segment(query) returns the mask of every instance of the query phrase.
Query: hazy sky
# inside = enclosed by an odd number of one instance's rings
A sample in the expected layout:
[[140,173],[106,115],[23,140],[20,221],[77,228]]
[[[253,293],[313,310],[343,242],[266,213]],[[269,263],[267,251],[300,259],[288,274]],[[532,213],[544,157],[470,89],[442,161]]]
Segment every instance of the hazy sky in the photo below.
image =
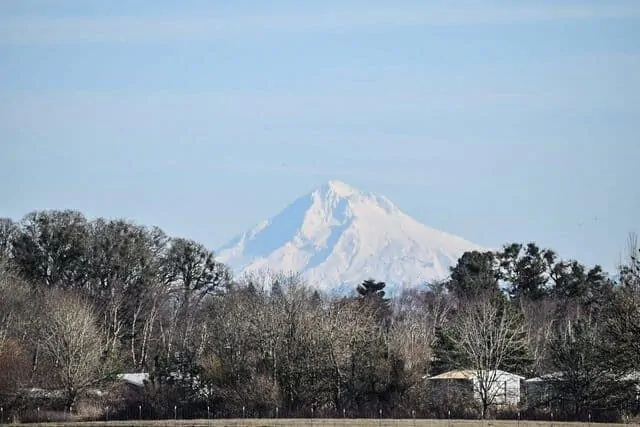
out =
[[624,249],[627,232],[640,230],[640,1],[329,1],[165,1],[1,0],[0,7],[0,215],[18,219],[31,210],[74,208],[90,216],[123,217],[201,241],[214,249],[326,180],[339,179],[359,188],[382,193],[419,221],[493,248],[509,241],[534,241],[557,250],[564,257],[613,268]]

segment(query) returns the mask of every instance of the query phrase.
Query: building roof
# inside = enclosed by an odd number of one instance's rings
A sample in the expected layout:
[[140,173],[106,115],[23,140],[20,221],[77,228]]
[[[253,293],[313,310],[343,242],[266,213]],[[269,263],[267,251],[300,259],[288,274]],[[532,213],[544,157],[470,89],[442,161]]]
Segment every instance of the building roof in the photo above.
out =
[[[524,381],[527,383],[539,383],[551,381],[556,380],[562,380],[565,373],[561,371],[557,371],[539,376],[540,377],[531,378]],[[640,371],[634,371],[630,373],[623,376],[617,379],[623,381],[640,381]],[[608,374],[603,374],[606,376]]]
[[538,377],[532,378],[525,380],[526,383],[539,383],[548,381],[561,379],[563,375],[563,372],[555,372],[542,375]]
[[143,387],[145,382],[149,380],[149,373],[125,373],[123,374],[119,374],[117,377],[127,383],[133,385],[140,387]]
[[[422,378],[432,380],[471,380],[477,377],[479,371],[475,370],[453,370],[435,376],[429,377],[426,376]],[[495,373],[496,377],[501,377],[506,376],[513,377],[517,377],[524,380],[524,377],[511,373],[505,371],[497,370],[494,371],[490,371],[488,372]]]
[[472,379],[476,376],[474,371],[468,370],[456,370],[447,372],[434,376],[427,378],[430,379],[452,379],[463,380]]

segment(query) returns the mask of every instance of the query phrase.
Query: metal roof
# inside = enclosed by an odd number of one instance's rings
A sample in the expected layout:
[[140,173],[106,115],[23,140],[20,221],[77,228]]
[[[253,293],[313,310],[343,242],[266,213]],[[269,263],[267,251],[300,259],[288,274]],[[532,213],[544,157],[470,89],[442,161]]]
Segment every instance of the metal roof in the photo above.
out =
[[[424,379],[435,380],[471,380],[474,378],[478,377],[479,371],[475,370],[453,370],[435,376],[429,377],[425,376]],[[504,371],[498,370],[493,371],[488,371],[496,375],[496,377],[516,377],[524,379],[524,377]]]

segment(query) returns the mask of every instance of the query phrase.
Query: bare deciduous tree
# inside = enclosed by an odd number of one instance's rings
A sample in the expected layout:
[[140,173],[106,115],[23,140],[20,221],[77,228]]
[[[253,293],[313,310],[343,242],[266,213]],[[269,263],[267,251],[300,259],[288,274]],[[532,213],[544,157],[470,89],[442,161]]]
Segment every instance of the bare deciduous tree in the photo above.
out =
[[39,341],[42,347],[43,357],[46,357],[54,368],[51,374],[56,385],[64,390],[67,407],[72,406],[80,394],[105,379],[105,366],[102,359],[104,341],[102,332],[98,328],[93,309],[88,303],[76,296],[63,293],[59,291],[52,291],[47,296],[44,306],[45,311],[42,315],[42,320],[39,325]]
[[30,281],[38,289],[43,289],[42,285],[49,287],[79,287],[87,281],[86,268],[87,219],[79,212],[67,210],[63,211],[45,211],[33,212],[25,216],[21,222],[18,230],[12,234],[11,243],[13,259],[24,278]]
[[13,236],[18,229],[17,225],[14,221],[9,218],[0,218],[0,262],[8,260],[11,254],[11,243]]
[[449,317],[453,307],[453,302],[451,296],[447,295],[442,284],[437,283],[429,286],[426,291],[414,291],[406,292],[396,301],[395,318],[390,331],[390,340],[392,347],[397,349],[402,354],[405,361],[405,368],[412,373],[414,382],[421,381],[428,369],[432,356],[432,351],[436,338],[436,331]]
[[485,297],[468,303],[461,307],[461,312],[455,324],[455,329],[460,345],[471,365],[470,367],[475,373],[477,380],[477,390],[482,406],[482,418],[486,417],[488,409],[495,403],[499,394],[505,390],[496,386],[502,374],[498,370],[506,370],[515,368],[519,357],[527,352],[524,327],[520,318],[506,306],[492,298]]
[[550,299],[542,299],[535,301],[527,300],[523,300],[519,302],[523,315],[524,327],[526,331],[527,342],[528,348],[532,358],[531,375],[536,376],[546,373],[550,367],[548,363],[549,344],[553,336],[555,321],[555,302]]
[[630,288],[633,293],[640,294],[640,247],[638,243],[638,235],[635,233],[630,233],[627,242],[627,250],[628,250],[626,262],[621,267],[621,280],[626,287]]
[[20,341],[21,335],[25,329],[25,313],[28,313],[29,293],[28,285],[18,278],[9,273],[4,266],[0,266],[0,406],[11,407],[18,391],[28,381],[29,365],[27,353],[23,345]]

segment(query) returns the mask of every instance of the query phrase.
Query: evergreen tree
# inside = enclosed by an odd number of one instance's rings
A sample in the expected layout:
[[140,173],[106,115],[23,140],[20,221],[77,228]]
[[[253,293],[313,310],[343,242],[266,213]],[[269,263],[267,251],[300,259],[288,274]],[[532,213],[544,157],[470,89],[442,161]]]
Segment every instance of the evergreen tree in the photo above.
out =
[[467,355],[460,346],[460,342],[455,330],[449,327],[437,327],[435,334],[436,339],[433,349],[433,358],[430,365],[429,374],[433,376],[456,369],[467,369],[469,366],[469,359]]
[[579,316],[583,314],[596,315],[606,303],[613,289],[613,284],[606,276],[601,267],[597,265],[587,271],[585,266],[573,260],[566,262],[560,262],[555,265],[551,273],[554,283],[551,291],[558,304],[558,312],[560,316],[568,312],[574,312]]
[[359,285],[357,287],[357,292],[362,296],[366,298],[369,297],[373,297],[381,300],[384,298],[385,292],[383,289],[385,288],[386,284],[385,282],[378,282],[371,278],[364,281]]
[[450,280],[446,284],[448,290],[461,300],[468,299],[473,299],[477,297],[488,293],[495,295],[500,293],[498,282],[499,275],[498,274],[495,255],[491,252],[483,252],[473,251],[464,253],[455,266],[451,268]]
[[556,257],[555,253],[548,249],[541,250],[535,243],[529,243],[525,246],[515,243],[504,246],[504,250],[497,255],[500,263],[500,278],[509,284],[509,294],[512,300],[518,300],[525,298],[534,301],[544,298],[548,293],[548,286],[550,271],[555,261]]
[[356,290],[361,297],[361,300],[368,306],[374,310],[378,319],[388,326],[392,316],[390,299],[386,298],[384,289],[387,283],[383,282],[378,282],[373,279],[367,279],[357,286]]

